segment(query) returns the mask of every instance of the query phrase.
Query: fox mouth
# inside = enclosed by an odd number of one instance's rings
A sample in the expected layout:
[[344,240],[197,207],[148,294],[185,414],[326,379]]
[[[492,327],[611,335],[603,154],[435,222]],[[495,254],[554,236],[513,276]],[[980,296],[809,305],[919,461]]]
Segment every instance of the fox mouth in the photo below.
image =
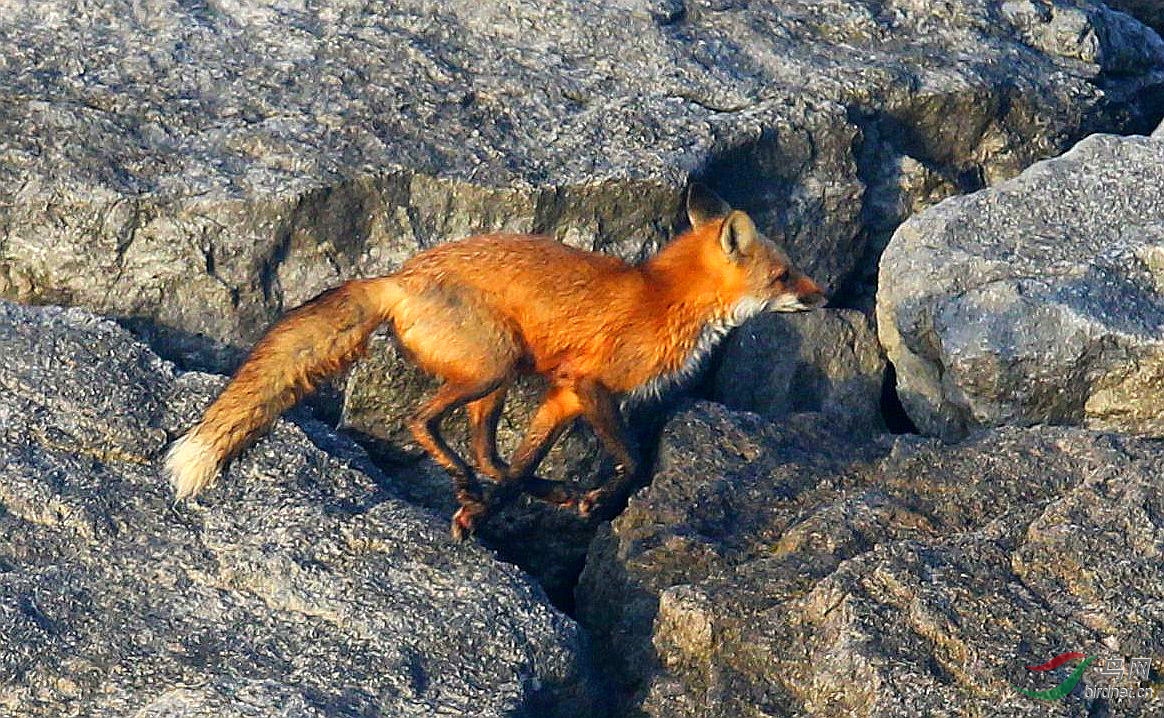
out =
[[810,311],[824,306],[827,302],[827,298],[819,294],[804,298],[789,294],[781,296],[768,304],[768,311],[787,313]]

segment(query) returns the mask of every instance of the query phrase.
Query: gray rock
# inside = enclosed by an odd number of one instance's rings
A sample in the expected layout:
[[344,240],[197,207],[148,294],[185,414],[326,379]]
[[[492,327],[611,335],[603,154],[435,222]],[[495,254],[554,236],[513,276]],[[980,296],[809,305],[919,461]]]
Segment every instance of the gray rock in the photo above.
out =
[[456,544],[447,537],[447,516],[432,516],[399,500],[395,479],[378,473],[355,446],[312,421],[304,424],[311,436],[287,420],[240,458],[201,503],[170,508],[171,494],[154,465],[169,436],[186,427],[222,384],[221,378],[175,370],[113,323],[76,310],[0,307],[0,549],[0,713],[25,716],[96,715],[190,716],[479,715],[577,715],[598,709],[578,625],[553,609],[530,580],[473,544]]
[[925,433],[955,438],[976,427],[1005,424],[1073,424],[1156,436],[1164,434],[1164,392],[1158,378],[1164,370],[1164,151],[1164,142],[1143,137],[1096,136],[1086,139],[1063,156],[1037,164],[1013,180],[970,196],[951,199],[907,221],[895,234],[881,261],[877,316],[880,339],[897,370],[899,395],[912,420]]
[[[653,643],[661,593],[674,586],[698,586],[709,577],[723,573],[730,565],[769,553],[768,544],[793,522],[799,497],[826,477],[837,477],[839,483],[847,466],[877,457],[877,448],[847,441],[821,415],[795,414],[772,424],[753,413],[733,413],[716,404],[702,404],[671,419],[663,433],[652,485],[633,496],[626,510],[610,524],[601,528],[593,544],[577,591],[578,618],[595,634],[602,663],[633,699],[624,709],[641,708],[652,686],[673,676]],[[698,715],[699,693],[677,688],[655,714]],[[796,582],[799,570],[788,570],[779,581]],[[731,716],[738,705],[729,701],[721,709]],[[705,698],[724,701],[726,691]],[[747,702],[749,694],[740,692],[739,699]]]
[[18,0],[6,3],[0,36],[0,225],[0,295],[28,302],[77,304],[129,320],[166,354],[193,365],[223,368],[283,310],[350,276],[384,273],[419,248],[477,231],[548,231],[570,242],[636,258],[655,248],[679,224],[678,192],[693,172],[702,175],[789,247],[811,274],[834,290],[869,261],[902,209],[1015,173],[1094,129],[1136,129],[1164,110],[1155,105],[1164,57],[1159,37],[1093,1],[897,3],[871,5],[854,0],[759,3],[628,0],[550,5],[532,0],[505,3],[339,2],[276,4],[254,0],[221,2]]
[[1157,33],[1164,33],[1164,5],[1157,0],[1109,0],[1105,3],[1112,8],[1128,14],[1145,24],[1155,29]]
[[[701,404],[671,421],[665,433],[656,478],[594,543],[579,590],[579,609],[631,699],[625,708],[654,716],[739,716],[1095,715],[1112,704],[1086,698],[1083,691],[1119,683],[1089,668],[1079,689],[1057,704],[1025,698],[1012,687],[1046,690],[1066,678],[1073,664],[1046,675],[1024,670],[1071,649],[1105,659],[1159,656],[1164,643],[1164,578],[1157,556],[1164,547],[1164,499],[1158,478],[1164,466],[1164,450],[1159,443],[1066,428],[998,429],[956,445],[903,436],[892,444],[855,444],[811,415],[794,415],[777,424]],[[1150,716],[1158,709],[1149,701],[1133,699],[1117,704],[1121,715]]]
[[750,321],[733,334],[722,357],[722,364],[714,379],[712,398],[734,409],[753,411],[773,420],[795,412],[821,412],[847,430],[859,435],[870,435],[885,431],[880,404],[886,364],[871,323],[860,311],[826,309],[809,313],[790,315],[766,315]]

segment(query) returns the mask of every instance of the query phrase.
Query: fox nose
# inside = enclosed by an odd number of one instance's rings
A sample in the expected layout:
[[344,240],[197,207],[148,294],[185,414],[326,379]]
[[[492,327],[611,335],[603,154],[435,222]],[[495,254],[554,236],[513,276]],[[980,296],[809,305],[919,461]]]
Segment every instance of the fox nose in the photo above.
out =
[[804,305],[812,309],[820,308],[826,304],[828,299],[822,287],[808,277],[802,277],[797,282],[795,288],[798,300]]
[[812,309],[817,309],[826,305],[828,301],[828,297],[820,291],[806,295],[800,297],[801,303]]

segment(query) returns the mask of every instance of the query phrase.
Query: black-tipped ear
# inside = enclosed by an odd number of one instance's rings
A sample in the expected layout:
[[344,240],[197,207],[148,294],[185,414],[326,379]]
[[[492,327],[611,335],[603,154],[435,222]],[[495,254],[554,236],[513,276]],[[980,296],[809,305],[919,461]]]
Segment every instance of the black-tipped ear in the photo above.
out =
[[723,223],[720,238],[720,243],[724,252],[731,256],[735,256],[747,251],[757,239],[757,229],[750,217],[742,211],[731,211]]
[[733,210],[723,199],[700,183],[692,183],[689,188],[687,196],[687,211],[690,222],[693,228],[698,228],[710,222],[725,217]]

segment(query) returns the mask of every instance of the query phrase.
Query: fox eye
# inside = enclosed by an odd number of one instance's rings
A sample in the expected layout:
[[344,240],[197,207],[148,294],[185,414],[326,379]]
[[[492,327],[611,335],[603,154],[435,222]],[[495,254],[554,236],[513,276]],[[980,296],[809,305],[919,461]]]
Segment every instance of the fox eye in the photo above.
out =
[[786,280],[788,276],[789,272],[787,269],[783,269],[773,277],[773,282],[782,282]]

